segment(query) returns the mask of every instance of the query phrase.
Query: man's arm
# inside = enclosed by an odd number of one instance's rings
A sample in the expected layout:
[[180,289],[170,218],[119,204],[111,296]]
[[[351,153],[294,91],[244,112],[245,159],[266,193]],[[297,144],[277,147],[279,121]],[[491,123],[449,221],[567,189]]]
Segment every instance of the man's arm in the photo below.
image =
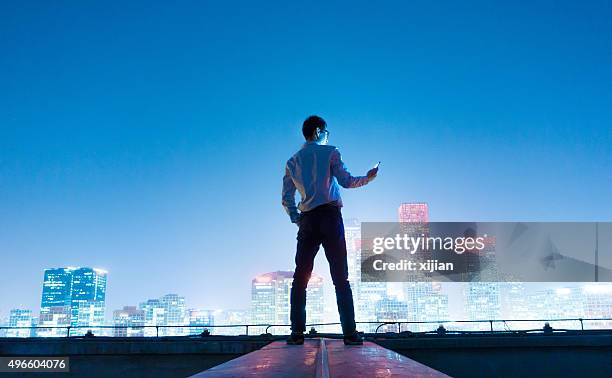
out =
[[299,215],[298,210],[295,203],[295,196],[296,188],[294,183],[291,177],[288,167],[285,167],[285,174],[283,178],[282,200],[282,204],[288,214],[290,218],[292,223],[299,223]]
[[332,152],[331,159],[331,170],[332,174],[337,180],[340,185],[345,188],[356,188],[365,185],[371,181],[375,176],[375,174],[371,176],[352,176],[348,171],[343,161],[342,161],[340,153],[338,149],[336,149]]

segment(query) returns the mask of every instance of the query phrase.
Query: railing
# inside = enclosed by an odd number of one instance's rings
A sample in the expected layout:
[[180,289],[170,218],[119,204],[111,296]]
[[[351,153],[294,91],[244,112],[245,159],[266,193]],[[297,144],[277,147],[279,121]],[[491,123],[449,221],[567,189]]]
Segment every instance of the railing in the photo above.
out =
[[206,329],[213,328],[235,328],[244,327],[247,335],[248,333],[249,327],[264,327],[268,324],[258,325],[252,325],[254,324],[244,325],[240,325],[153,325],[131,326],[102,325],[90,326],[30,326],[10,327],[4,326],[0,327],[0,330],[4,329],[8,330],[25,329],[41,329],[45,330],[56,329],[62,329],[66,330],[66,337],[71,337],[70,331],[74,329],[118,329],[143,330],[149,328],[156,328],[156,337],[159,337],[159,329],[172,328],[202,328]]
[[[437,324],[441,326],[445,324],[454,323],[489,323],[489,332],[507,332],[505,331],[495,331],[493,325],[498,323],[506,325],[512,322],[544,322],[545,328],[551,322],[560,322],[575,321],[580,323],[580,329],[585,331],[584,324],[585,321],[612,321],[612,318],[562,318],[560,319],[503,319],[481,320],[447,320],[425,321],[388,321],[382,322],[378,321],[374,322],[365,322],[363,321],[355,323],[360,324],[374,324],[378,325],[376,328],[375,333],[377,333],[381,327],[388,325],[393,325],[397,326],[397,333],[401,333],[401,325]],[[341,323],[316,323],[307,325],[307,327],[336,325]],[[267,334],[270,327],[289,327],[289,325],[279,324],[274,324],[266,326],[266,332]],[[519,330],[522,331],[533,331],[531,330]],[[430,332],[435,332],[438,330],[433,330]],[[459,331],[463,333],[468,331]],[[543,329],[537,329],[541,331]]]
[[[443,325],[453,323],[489,323],[489,333],[496,333],[512,331],[508,328],[507,324],[511,322],[533,322],[540,323],[544,322],[544,327],[540,329],[528,329],[514,330],[517,332],[531,332],[538,331],[546,333],[554,331],[549,322],[580,322],[580,330],[585,331],[584,322],[593,321],[612,321],[612,318],[563,318],[561,319],[502,319],[480,320],[449,320],[427,321],[390,321],[386,322],[374,321],[360,321],[355,323],[360,324],[364,324],[377,325],[374,334],[378,334],[379,329],[384,326],[397,326],[397,333],[402,333],[402,325],[436,324],[440,325],[437,330],[427,331],[421,333],[432,333],[445,334],[449,332],[458,333],[468,333],[471,331],[452,331],[446,330]],[[170,328],[200,328],[206,330],[218,328],[244,328],[246,337],[249,335],[249,328],[265,328],[265,334],[269,334],[270,327],[283,327],[287,328],[291,325],[283,324],[232,324],[228,325],[158,325],[124,326],[107,325],[93,326],[23,326],[18,327],[4,326],[0,327],[0,330],[37,329],[42,329],[46,330],[55,329],[66,329],[66,337],[71,337],[70,330],[79,329],[109,329],[144,330],[148,328],[155,328],[155,337],[159,337],[159,330]],[[330,323],[314,323],[306,325],[309,328],[341,325],[337,322]],[[494,324],[503,324],[507,330],[499,331],[494,331]],[[92,332],[83,336],[94,336]],[[196,336],[192,334],[187,336]]]

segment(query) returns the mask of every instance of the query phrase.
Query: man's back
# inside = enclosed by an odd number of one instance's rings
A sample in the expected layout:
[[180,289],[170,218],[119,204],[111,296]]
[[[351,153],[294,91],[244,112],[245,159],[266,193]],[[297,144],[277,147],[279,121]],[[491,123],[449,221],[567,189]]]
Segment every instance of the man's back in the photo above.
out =
[[[349,189],[367,184],[369,180],[367,176],[357,177],[351,176],[341,159],[340,153],[336,147],[327,145],[322,145],[312,141],[307,141],[300,150],[293,155],[287,162],[283,184],[283,205],[293,221],[298,209],[302,211],[309,211],[320,205],[332,202],[341,207],[342,203],[339,185]],[[301,196],[301,201],[296,208],[294,196],[297,189]]]

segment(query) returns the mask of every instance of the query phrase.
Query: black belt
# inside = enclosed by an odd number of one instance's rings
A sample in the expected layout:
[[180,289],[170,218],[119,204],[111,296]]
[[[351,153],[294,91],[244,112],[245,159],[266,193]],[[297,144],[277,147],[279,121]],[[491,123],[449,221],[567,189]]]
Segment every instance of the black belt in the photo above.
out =
[[317,206],[314,208],[310,210],[302,212],[303,213],[309,213],[315,211],[323,210],[328,209],[335,209],[339,210],[340,208],[337,204],[336,202],[330,202]]

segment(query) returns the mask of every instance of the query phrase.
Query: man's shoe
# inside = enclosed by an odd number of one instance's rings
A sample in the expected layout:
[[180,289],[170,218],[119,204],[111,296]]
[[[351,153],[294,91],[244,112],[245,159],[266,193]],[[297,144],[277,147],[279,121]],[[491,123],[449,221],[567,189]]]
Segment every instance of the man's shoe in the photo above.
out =
[[347,345],[362,345],[363,343],[363,338],[362,334],[356,331],[352,334],[347,336],[345,334],[344,339],[344,344]]
[[305,334],[301,333],[292,332],[288,339],[287,340],[287,344],[290,345],[303,345],[304,343],[304,335]]

